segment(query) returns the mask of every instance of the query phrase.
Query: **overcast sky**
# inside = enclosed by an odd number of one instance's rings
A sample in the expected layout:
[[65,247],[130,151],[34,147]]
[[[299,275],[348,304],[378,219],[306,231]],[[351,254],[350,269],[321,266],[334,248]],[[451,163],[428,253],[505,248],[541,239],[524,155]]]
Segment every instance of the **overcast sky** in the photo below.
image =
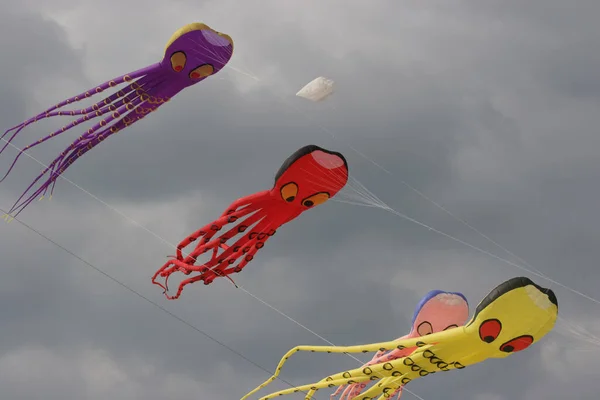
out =
[[[501,258],[523,264],[408,188],[407,183],[559,283],[598,299],[599,268],[600,106],[600,1],[504,0],[302,1],[0,0],[0,131],[9,128],[55,103],[110,79],[158,61],[171,34],[186,23],[202,21],[234,38],[236,48],[228,69],[181,93],[157,112],[88,152],[64,175],[98,199],[60,179],[52,201],[34,202],[22,215],[22,221],[116,279],[270,371],[289,348],[299,344],[325,345],[311,330],[340,346],[385,341],[407,333],[415,304],[429,289],[460,291],[469,298],[472,308],[496,285],[511,277],[526,275],[545,287],[549,282],[382,209],[329,202],[285,225],[236,279],[245,290],[236,289],[226,280],[188,286],[179,300],[169,302],[149,279],[173,251],[169,246],[217,217],[232,200],[270,187],[281,163],[298,148],[312,143],[345,154],[352,176],[395,210]],[[238,399],[269,376],[266,372],[145,301],[19,223],[0,224],[0,398],[11,400]],[[598,399],[598,347],[585,339],[600,334],[600,305],[553,283],[559,302],[561,321],[550,335],[524,353],[416,381],[407,388],[426,400]],[[298,386],[358,365],[346,355],[295,355],[281,377]],[[0,208],[7,210],[42,167],[25,156],[0,187]],[[303,85],[321,74],[337,81],[337,91],[327,102],[315,104],[293,96]],[[31,154],[46,164],[81,133],[75,129],[36,148]],[[13,143],[22,147],[47,134],[66,120],[40,122],[24,131]],[[2,175],[17,152],[9,148],[0,158]],[[248,292],[297,321],[298,325],[251,296]],[[279,381],[261,395],[287,387]],[[568,327],[591,332],[577,338]]]

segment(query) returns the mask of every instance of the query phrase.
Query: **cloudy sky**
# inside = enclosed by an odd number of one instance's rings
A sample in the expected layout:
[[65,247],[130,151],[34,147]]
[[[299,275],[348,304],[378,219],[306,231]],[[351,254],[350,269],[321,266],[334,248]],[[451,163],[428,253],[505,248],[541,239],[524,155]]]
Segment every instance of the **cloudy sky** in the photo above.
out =
[[[109,79],[160,60],[168,37],[182,25],[199,20],[233,37],[236,45],[230,68],[182,93],[156,113],[88,153],[64,175],[96,198],[61,179],[52,201],[35,202],[21,215],[23,222],[148,299],[141,298],[16,221],[0,225],[2,276],[0,280],[0,391],[2,399],[211,399],[236,400],[267,377],[282,355],[296,344],[326,344],[308,329],[336,344],[347,345],[388,340],[406,334],[415,303],[431,288],[464,292],[473,306],[501,281],[525,274],[544,287],[551,283],[514,267],[520,262],[409,188],[408,184],[556,281],[593,298],[600,298],[598,286],[600,149],[600,34],[598,1],[514,0],[292,1],[92,0],[0,0],[0,119],[3,131],[59,101]],[[234,199],[269,187],[280,164],[299,147],[312,143],[346,154],[352,176],[393,209],[484,251],[478,251],[382,209],[328,202],[284,226],[237,279],[243,289],[236,289],[225,279],[187,287],[180,300],[168,302],[149,279],[173,250],[169,246],[218,216]],[[553,283],[559,300],[561,321],[550,335],[524,353],[410,383],[409,389],[425,400],[597,399],[598,346],[587,343],[600,333],[600,305]],[[295,355],[281,376],[289,382],[300,385],[358,364],[346,355]],[[40,165],[24,156],[0,189],[0,208],[7,210],[40,170]],[[293,96],[300,87],[320,74],[337,80],[337,92],[325,103],[313,104]],[[73,131],[44,144],[30,154],[47,164],[80,133]],[[64,122],[47,121],[30,127],[14,143],[22,148]],[[162,311],[152,301],[240,354],[233,352]],[[3,174],[17,151],[9,148],[0,158]],[[279,381],[263,394],[287,387]]]

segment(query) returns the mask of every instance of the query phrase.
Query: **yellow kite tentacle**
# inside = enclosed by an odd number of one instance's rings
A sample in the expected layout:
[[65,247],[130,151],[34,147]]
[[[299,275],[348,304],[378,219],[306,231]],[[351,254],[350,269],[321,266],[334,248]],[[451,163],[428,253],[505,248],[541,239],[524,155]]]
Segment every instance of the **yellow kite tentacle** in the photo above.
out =
[[[424,358],[419,354],[409,363],[405,362],[406,358],[402,358],[379,364],[373,365],[366,367],[362,366],[354,369],[338,373],[327,377],[319,382],[280,391],[268,395],[260,399],[264,400],[279,396],[310,390],[305,399],[312,399],[312,396],[316,390],[324,388],[363,382],[374,380],[390,378],[398,378],[402,381],[407,379],[406,375],[411,371],[411,367],[418,362],[423,362]],[[381,389],[373,394],[383,393]]]
[[[354,381],[353,379],[343,378],[336,380],[322,381],[291,388],[286,389],[276,392],[272,393],[260,398],[260,400],[266,400],[281,396],[286,395],[297,393],[302,391],[307,392],[309,391],[313,393],[317,390],[332,387],[344,385]],[[307,394],[304,400],[313,400],[312,395]]]
[[400,381],[406,376],[402,375],[397,377],[387,377],[381,380],[378,383],[362,393],[360,399],[363,400],[370,399],[374,399],[378,395],[382,395],[377,399],[380,400],[387,399],[398,389],[403,386]]
[[[360,368],[351,371],[347,371],[339,373],[335,375],[329,376],[316,383],[318,384],[327,383],[329,387],[342,386],[342,385],[367,382],[373,380],[381,379],[381,376],[374,374],[368,375],[363,373],[364,368]],[[318,389],[312,387],[308,392],[306,398],[308,399],[312,399],[312,397]]]
[[[240,400],[245,400],[275,380],[279,375],[282,368],[285,363],[294,353],[302,351],[333,353],[362,353],[392,350],[398,348],[420,346],[424,345],[423,338],[415,338],[411,339],[404,339],[365,345],[345,346],[309,346],[305,345],[295,347],[287,352],[281,359],[277,366],[273,375],[261,384],[241,398]],[[428,339],[435,339],[438,334],[428,335]]]
[[474,315],[468,323],[464,326],[412,339],[399,339],[394,341],[354,346],[298,346],[288,352],[280,361],[273,377],[245,397],[264,387],[278,376],[284,364],[292,354],[301,351],[340,353],[374,352],[380,350],[407,349],[410,354],[400,358],[339,373],[330,376],[316,383],[280,391],[261,398],[264,400],[308,390],[306,400],[312,399],[315,391],[323,388],[365,382],[369,380],[379,381],[369,389],[360,395],[357,400],[373,400],[375,395],[380,400],[390,398],[395,391],[416,379],[438,372],[464,368],[491,358],[504,358],[510,355],[524,350],[544,337],[554,326],[558,317],[558,301],[553,291],[537,285],[526,277],[516,277],[505,282],[493,289],[479,304]]

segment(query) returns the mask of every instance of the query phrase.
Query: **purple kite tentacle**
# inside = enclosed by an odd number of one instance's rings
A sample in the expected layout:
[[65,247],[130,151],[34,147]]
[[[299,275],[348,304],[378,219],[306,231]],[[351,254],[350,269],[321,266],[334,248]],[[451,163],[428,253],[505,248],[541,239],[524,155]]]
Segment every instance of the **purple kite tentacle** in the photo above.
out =
[[[124,110],[130,110],[127,114],[123,115],[121,119],[111,126],[106,128],[101,131],[93,130],[93,137],[81,137],[62,152],[60,156],[56,159],[57,163],[52,166],[53,172],[59,170],[58,176],[80,156],[84,154],[90,149],[110,135],[117,132],[123,128],[128,126],[141,119],[144,115],[137,113],[136,106],[140,106],[144,103],[138,98],[116,111],[118,113]],[[122,115],[113,115],[105,120],[108,123],[117,118]],[[103,126],[101,121],[99,124],[95,125],[92,129],[97,129]]]
[[[156,80],[150,80],[145,76],[135,82],[120,90],[116,93],[90,107],[81,110],[71,111],[71,115],[80,115],[79,112],[87,112],[87,114],[34,143],[27,146],[22,149],[17,156],[18,160],[22,152],[38,145],[53,137],[70,129],[82,123],[105,114],[110,111],[115,111],[124,104],[134,100],[127,97],[135,91],[134,99],[141,96],[147,92],[145,86],[151,86],[147,89],[150,90],[157,84]],[[13,134],[0,151],[0,155],[14,138],[26,125],[23,125]],[[148,97],[156,103],[166,102],[166,99],[159,99],[152,96]],[[89,129],[83,136],[89,136],[91,133]],[[103,101],[106,105],[101,108],[98,107]],[[57,115],[68,115],[59,113],[64,113],[67,111],[59,111]],[[117,102],[113,101],[119,99]],[[15,158],[13,165],[16,161]]]
[[112,79],[101,84],[78,95],[72,97],[63,101],[43,112],[33,118],[38,118],[46,114],[46,113],[62,107],[71,103],[80,101],[86,98],[88,98],[100,93],[109,88],[117,86],[123,83],[128,83],[135,79],[143,76],[160,68],[160,63],[155,63],[155,64]]
[[86,108],[74,110],[65,110],[46,112],[43,115],[32,118],[6,131],[1,137],[3,137],[9,132],[19,127],[23,128],[42,119],[58,116],[72,116],[89,114],[99,110],[102,107],[110,104],[116,100],[124,96],[128,93],[133,91],[146,83],[147,76],[144,76],[136,81],[135,81],[106,98]]
[[[8,171],[0,181],[1,182],[6,178],[22,154],[26,151],[50,139],[55,136],[68,130],[82,123],[105,114],[110,111],[115,111],[124,104],[131,102],[131,100],[126,97],[108,106],[103,109],[87,115],[74,121],[70,124],[64,126],[60,129],[53,132],[49,135],[21,149],[13,161]],[[79,137],[79,141],[85,138],[91,138],[94,132],[89,129],[86,133]],[[0,154],[10,143],[10,141],[14,138],[14,134],[0,151]]]
[[[108,127],[97,133],[95,137],[82,141],[78,140],[69,146],[70,152],[66,159],[62,160],[65,156],[67,151],[65,151],[44,170],[29,186],[23,193],[11,208],[8,213],[9,215],[18,210],[18,212],[12,217],[16,217],[21,212],[38,196],[57,180],[60,175],[76,160],[91,149],[111,135],[138,121],[143,118],[150,112],[155,110],[162,104],[152,104],[150,108],[145,108],[143,112],[139,109],[147,103],[142,101],[136,108],[132,110],[110,127]],[[31,195],[20,203],[19,202],[43,175],[44,176],[53,166],[54,168],[48,179]],[[60,168],[54,166],[60,162]],[[125,106],[119,110],[124,109]]]
[[[118,77],[99,85],[94,88],[65,100],[51,107],[39,114],[7,130],[0,138],[1,140],[10,132],[16,129],[19,130],[13,134],[9,142],[23,129],[27,126],[42,119],[63,115],[77,115],[75,110],[61,111],[53,111],[73,102],[77,102],[90,97],[102,92],[106,89],[115,87],[121,84],[130,82],[140,84],[140,82],[131,82],[136,78],[143,77],[138,81],[142,81],[148,73],[154,72],[160,68],[160,62],[136,71]],[[108,100],[107,98],[90,107],[86,108],[87,113],[94,111],[94,107],[99,105]]]
[[[90,142],[94,141],[97,137],[99,141],[102,141],[112,134],[128,126],[129,126],[143,118],[150,112],[154,111],[161,105],[157,105],[154,107],[150,107],[150,111],[143,113],[137,113],[138,109],[133,110],[129,113],[121,120],[118,121],[114,126],[123,120],[123,126],[115,131],[114,132],[108,128],[105,129],[92,138],[81,141],[80,145],[72,149],[70,155],[68,155],[66,160],[63,161],[64,154],[61,154],[59,163],[53,166],[52,173],[57,175],[52,181],[52,185],[50,193],[52,197],[58,176],[62,174],[74,161],[99,143],[95,143],[90,146]],[[132,118],[127,120],[131,114],[135,114]],[[56,170],[60,171],[57,174]]]
[[[126,127],[141,119],[141,116],[153,111],[161,105],[159,104],[153,105],[144,113],[140,113],[140,108],[144,104],[143,97],[144,93],[139,93],[140,95],[120,108],[116,110],[116,114],[128,110],[132,110],[122,117],[115,125],[122,120],[125,128]],[[78,147],[86,146],[89,142],[99,136],[103,136],[106,132],[107,128],[101,133],[96,130],[103,125],[104,121],[108,123],[121,115],[115,116],[113,112],[113,115],[105,120],[102,121],[90,129],[76,141],[61,153],[61,154],[57,159],[60,163],[65,156],[69,157],[68,152],[72,151]],[[54,168],[60,168],[57,163]],[[130,114],[134,114],[133,118]],[[104,137],[101,138],[103,141]]]
[[[85,134],[80,137],[61,153],[61,157],[78,145],[87,140],[91,140],[95,137],[95,133],[99,128],[103,127],[117,118],[121,117],[121,114],[128,110],[132,110],[143,102],[140,97],[135,98],[131,101],[126,103],[113,112],[108,118],[103,119],[98,123],[89,129]],[[59,130],[54,132],[50,135],[40,140],[35,144],[27,146],[20,151],[13,161],[8,170],[0,181],[1,183],[8,176],[16,164],[16,163],[24,151],[51,138],[54,134],[64,132],[64,131]],[[84,117],[74,121],[73,126],[74,126],[75,122],[86,120],[86,117]]]
[[34,121],[39,118],[45,116],[45,114],[71,103],[80,101],[86,98],[88,98],[100,93],[109,88],[115,87],[123,83],[128,83],[160,68],[160,63],[156,63],[152,65],[112,79],[84,92],[63,101],[32,118]]

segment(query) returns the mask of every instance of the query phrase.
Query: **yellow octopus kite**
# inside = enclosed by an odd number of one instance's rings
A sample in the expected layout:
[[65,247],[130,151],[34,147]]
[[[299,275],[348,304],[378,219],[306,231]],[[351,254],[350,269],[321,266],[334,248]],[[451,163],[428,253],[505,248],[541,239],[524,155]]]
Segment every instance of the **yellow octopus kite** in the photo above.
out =
[[266,400],[285,395],[301,392],[308,392],[304,400],[312,400],[316,390],[361,382],[380,381],[359,396],[356,400],[384,399],[390,397],[399,388],[413,380],[437,372],[463,368],[484,361],[489,358],[504,358],[515,352],[522,351],[545,336],[554,327],[558,314],[558,304],[556,296],[552,290],[541,287],[525,277],[515,277],[501,284],[494,289],[479,303],[473,316],[466,325],[421,337],[371,344],[341,347],[335,346],[297,346],[284,355],[277,367],[274,375],[262,384],[240,399],[245,400],[277,378],[284,364],[292,354],[301,351],[337,353],[363,353],[396,349],[415,348],[409,356],[387,362],[338,373],[327,377],[318,382],[284,390],[264,396],[260,400]]

